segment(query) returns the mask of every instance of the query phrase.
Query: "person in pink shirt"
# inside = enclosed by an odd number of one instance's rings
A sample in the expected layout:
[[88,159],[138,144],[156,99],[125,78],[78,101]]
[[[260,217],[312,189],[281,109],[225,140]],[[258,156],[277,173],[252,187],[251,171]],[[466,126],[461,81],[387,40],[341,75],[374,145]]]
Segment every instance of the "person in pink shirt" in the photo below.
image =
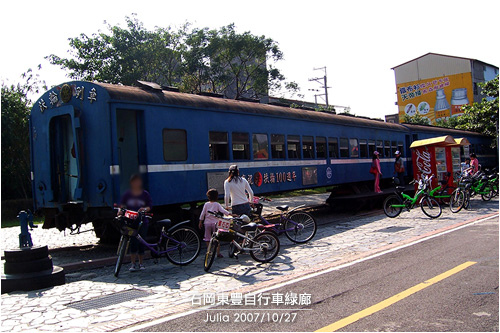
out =
[[380,176],[382,176],[382,174],[380,164],[379,153],[378,151],[374,151],[372,159],[372,169],[373,167],[376,171],[377,172],[373,175],[375,176],[374,191],[377,193],[382,193],[382,192],[379,186]]
[[475,153],[471,153],[473,154],[470,154],[471,164],[472,169],[472,173],[475,174],[479,169],[479,165],[478,161],[477,156]]
[[[208,190],[207,194],[206,194],[209,201],[205,203],[201,214],[199,220],[199,228],[202,229],[204,223],[205,228],[204,237],[203,240],[207,242],[207,247],[213,234],[216,230],[216,225],[218,221],[216,217],[212,215],[207,213],[209,211],[222,213],[226,215],[230,215],[230,213],[220,205],[217,201],[219,194],[217,190],[212,188]],[[223,255],[220,252],[220,242],[217,251],[217,257],[222,259]]]

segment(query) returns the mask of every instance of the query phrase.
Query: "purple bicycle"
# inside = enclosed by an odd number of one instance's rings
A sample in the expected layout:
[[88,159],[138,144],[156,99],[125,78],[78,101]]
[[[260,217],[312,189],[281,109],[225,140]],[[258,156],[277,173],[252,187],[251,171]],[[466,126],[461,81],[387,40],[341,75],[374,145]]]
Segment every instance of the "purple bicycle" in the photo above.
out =
[[[280,221],[271,228],[268,228],[267,231],[272,231],[279,235],[284,233],[288,239],[295,243],[305,243],[311,240],[315,236],[317,229],[317,224],[314,218],[310,214],[298,210],[304,207],[304,205],[298,206],[289,211],[289,206],[285,205],[286,206],[277,206],[276,209],[280,211]],[[254,197],[254,213],[262,225],[268,225],[272,224],[265,219],[262,215],[263,204],[259,202],[269,202],[273,200],[263,197]]]
[[161,232],[158,242],[152,244],[145,241],[138,232],[146,218],[151,218],[152,215],[144,212],[136,212],[122,208],[118,208],[121,212],[120,216],[115,218],[120,226],[121,238],[117,252],[118,258],[116,263],[114,275],[118,277],[123,261],[128,249],[131,237],[134,237],[141,243],[151,251],[151,256],[156,259],[165,255],[170,262],[176,265],[184,266],[189,264],[195,260],[199,254],[201,247],[201,241],[199,235],[193,228],[186,226],[191,221],[185,221],[172,226],[171,220],[167,219],[155,222],[161,228]]

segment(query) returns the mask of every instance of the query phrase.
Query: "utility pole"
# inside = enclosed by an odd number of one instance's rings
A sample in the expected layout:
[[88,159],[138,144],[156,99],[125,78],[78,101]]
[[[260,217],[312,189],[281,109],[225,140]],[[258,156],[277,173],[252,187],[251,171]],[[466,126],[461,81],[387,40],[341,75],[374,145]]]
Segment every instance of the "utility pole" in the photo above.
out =
[[328,94],[328,88],[331,88],[327,86],[327,75],[326,66],[323,67],[317,68],[313,68],[313,70],[323,70],[324,72],[324,76],[322,77],[312,78],[308,80],[311,81],[315,81],[324,85],[320,88],[324,88],[325,93],[324,94],[316,95],[315,96],[324,96],[327,108],[329,107]]

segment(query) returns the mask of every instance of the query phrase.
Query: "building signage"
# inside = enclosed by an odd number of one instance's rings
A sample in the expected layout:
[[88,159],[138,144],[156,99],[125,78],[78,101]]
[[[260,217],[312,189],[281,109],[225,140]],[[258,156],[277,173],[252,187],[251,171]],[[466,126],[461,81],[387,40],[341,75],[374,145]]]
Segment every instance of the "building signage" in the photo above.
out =
[[437,120],[457,116],[462,114],[461,107],[472,103],[473,99],[472,82],[471,72],[463,73],[397,84],[397,93],[400,123],[404,121],[404,115],[413,116],[417,114],[428,119],[431,124],[435,124]]

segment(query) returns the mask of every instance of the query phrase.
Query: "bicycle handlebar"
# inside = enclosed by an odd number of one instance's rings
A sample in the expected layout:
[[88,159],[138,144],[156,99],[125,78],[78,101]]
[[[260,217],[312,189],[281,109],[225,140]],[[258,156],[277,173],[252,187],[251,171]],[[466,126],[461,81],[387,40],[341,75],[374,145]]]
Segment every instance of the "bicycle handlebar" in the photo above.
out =
[[[147,217],[153,217],[153,215],[154,214],[143,211],[142,210],[138,211],[128,210],[132,212],[133,212],[137,213],[141,215],[143,215]],[[126,208],[122,207],[115,206],[114,209],[118,210],[123,213],[127,210]]]

